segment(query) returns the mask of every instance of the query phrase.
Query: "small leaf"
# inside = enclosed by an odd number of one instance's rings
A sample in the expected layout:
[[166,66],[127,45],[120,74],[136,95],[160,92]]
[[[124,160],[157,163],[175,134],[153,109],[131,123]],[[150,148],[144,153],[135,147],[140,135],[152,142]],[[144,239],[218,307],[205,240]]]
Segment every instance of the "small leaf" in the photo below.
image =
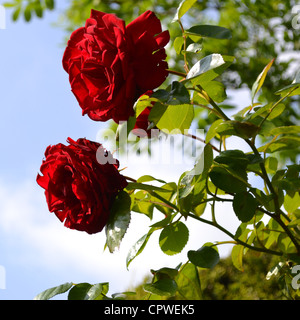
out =
[[21,7],[17,7],[14,11],[12,15],[12,19],[14,22],[18,20],[21,10]]
[[277,127],[273,129],[272,129],[270,133],[273,135],[290,134],[299,134],[300,132],[300,126],[284,126],[280,127]]
[[236,215],[241,222],[247,222],[251,220],[255,214],[256,210],[258,204],[256,200],[250,193],[246,192],[239,192],[235,194],[233,201],[233,208]]
[[236,170],[232,169],[228,166],[224,165],[221,165],[217,166],[213,166],[212,170],[210,171],[209,176],[214,185],[224,191],[230,193],[234,193],[239,192],[245,190],[250,186],[247,182],[247,174],[245,170],[237,169]]
[[185,224],[179,221],[164,228],[161,233],[159,239],[159,244],[161,249],[164,253],[168,255],[172,255],[180,253],[187,243],[188,241],[189,235],[189,231]]
[[115,249],[119,247],[122,240],[126,232],[130,222],[130,217],[131,199],[129,195],[125,191],[121,191],[116,198],[112,207],[109,220],[106,226],[106,231],[107,245],[110,251],[110,252],[114,252]]
[[99,284],[92,285],[90,289],[88,290],[87,295],[87,300],[103,300],[103,297],[104,299],[107,292],[108,292],[108,288],[109,284],[107,283],[97,283]]
[[147,175],[143,175],[145,176],[141,176],[137,181],[139,183],[147,182],[152,181],[157,181],[161,183],[167,183],[163,180],[162,180],[152,177],[154,176]]
[[231,37],[231,31],[223,27],[211,25],[198,25],[192,27],[184,32],[188,35],[194,35],[204,37],[208,37],[218,39],[230,39]]
[[231,255],[232,261],[234,266],[239,270],[243,272],[244,271],[243,264],[243,255],[244,247],[241,245],[235,245],[232,250]]
[[157,228],[151,228],[147,234],[146,234],[137,241],[132,247],[129,251],[126,260],[126,264],[127,270],[132,261],[143,251],[149,239],[152,234],[156,229]]
[[163,279],[167,277],[167,278],[174,279],[178,274],[178,270],[176,269],[165,267],[158,270],[151,270],[151,273],[158,279]]
[[70,289],[73,285],[73,283],[69,282],[68,282],[61,285],[51,288],[48,289],[42,292],[35,297],[34,300],[48,300],[57,295],[60,294],[64,293]]
[[156,125],[160,130],[168,134],[177,134],[184,133],[184,131],[189,129],[193,120],[194,116],[194,109],[192,105],[188,104],[182,105],[171,105],[167,107],[167,108]]
[[212,54],[210,55],[205,57],[196,63],[190,70],[186,77],[186,79],[193,79],[210,70],[218,67],[224,64],[225,64],[225,62],[221,54]]
[[55,4],[54,0],[45,0],[46,7],[50,10],[53,10],[55,6]]
[[151,97],[155,98],[168,105],[181,105],[190,103],[190,95],[183,83],[176,81],[174,81],[167,89],[167,90],[160,89],[153,93]]
[[253,104],[255,96],[259,90],[262,86],[265,80],[267,73],[271,67],[275,59],[272,59],[268,64],[263,70],[259,76],[257,78],[255,82],[252,87],[252,104]]
[[213,139],[216,135],[216,129],[223,121],[223,119],[219,119],[212,123],[212,124],[207,132],[205,140],[206,143],[210,142],[212,138]]
[[29,5],[25,8],[24,13],[24,17],[26,22],[29,22],[30,21],[32,16],[31,13],[31,6]]
[[68,300],[88,300],[87,292],[89,291],[92,286],[91,284],[87,283],[79,283],[81,284],[76,284],[69,292],[68,296]]
[[221,123],[216,127],[215,131],[220,135],[226,136],[227,135],[234,135],[246,139],[253,137],[258,131],[259,127],[254,124],[253,123],[244,121],[245,122],[235,121],[230,120]]
[[185,300],[202,300],[202,296],[201,285],[199,276],[197,268],[194,264],[190,263],[187,263],[180,269],[178,274],[176,278],[175,279],[176,282],[178,287],[176,295],[180,300],[184,299]]
[[175,281],[171,279],[162,279],[153,283],[144,285],[143,288],[146,292],[149,292],[156,295],[163,296],[174,296],[177,290],[177,285]]
[[181,19],[181,18],[194,4],[197,0],[182,0],[178,7],[176,14],[172,22],[175,22]]
[[188,252],[188,257],[191,262],[192,263],[197,266],[201,268],[209,268],[211,269],[219,262],[220,258],[219,254],[216,248],[211,246],[212,244],[207,243],[207,244],[202,247],[196,251],[192,250]]

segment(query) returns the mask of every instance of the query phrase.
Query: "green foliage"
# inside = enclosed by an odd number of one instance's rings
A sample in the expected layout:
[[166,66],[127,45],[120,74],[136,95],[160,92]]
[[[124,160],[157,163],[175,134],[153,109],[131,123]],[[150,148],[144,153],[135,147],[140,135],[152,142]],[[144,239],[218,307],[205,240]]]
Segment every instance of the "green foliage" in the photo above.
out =
[[31,20],[33,15],[35,15],[39,18],[43,18],[45,9],[46,10],[53,10],[55,7],[55,1],[53,0],[22,0],[24,1],[16,0],[12,0],[14,1],[4,3],[4,6],[13,10],[12,13],[12,19],[13,21],[17,21],[20,17],[22,14],[24,18],[26,22],[32,21]]
[[[189,262],[181,267],[178,274],[175,279],[178,287],[176,294],[172,297],[163,297],[164,299],[177,300],[282,300],[286,299],[281,289],[281,285],[277,280],[275,274],[286,267],[281,262],[278,266],[278,259],[268,255],[259,255],[249,251],[244,259],[244,266],[243,271],[239,270],[233,265],[230,257],[220,260],[218,264],[212,269],[199,269]],[[140,300],[150,297],[143,289],[144,284],[142,283],[135,288],[131,287],[129,291],[135,291],[137,295],[128,296],[128,299],[136,300]],[[144,283],[148,282],[150,278],[145,278]],[[268,274],[269,270],[273,271]]]

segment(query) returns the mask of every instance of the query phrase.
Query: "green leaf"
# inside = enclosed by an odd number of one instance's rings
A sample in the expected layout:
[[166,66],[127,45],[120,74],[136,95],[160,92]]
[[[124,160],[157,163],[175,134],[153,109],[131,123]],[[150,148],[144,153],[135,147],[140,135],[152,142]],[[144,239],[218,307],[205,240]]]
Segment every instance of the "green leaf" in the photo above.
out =
[[212,54],[210,55],[205,57],[196,63],[190,70],[186,77],[186,79],[191,79],[195,78],[208,71],[212,69],[214,69],[224,64],[225,64],[225,62],[221,54]]
[[[300,83],[294,83],[279,90],[274,93],[277,95],[279,95],[284,96],[288,94],[287,98],[288,97],[298,95],[300,94]],[[290,93],[290,94],[287,93],[291,92]]]
[[21,11],[21,7],[17,7],[14,11],[12,15],[12,19],[14,22],[17,21],[20,15]]
[[232,249],[231,256],[233,264],[237,269],[243,272],[244,271],[243,264],[243,257],[244,247],[241,245],[235,245]]
[[52,10],[54,9],[55,5],[55,4],[54,0],[45,0],[45,2],[47,9]]
[[43,16],[43,9],[41,4],[40,1],[36,1],[34,4],[34,10],[36,14],[37,17],[42,18]]
[[178,274],[175,280],[177,284],[178,288],[176,293],[176,297],[181,300],[202,300],[202,296],[201,285],[199,276],[197,268],[194,264],[191,263],[187,263],[180,269]]
[[281,233],[278,238],[278,246],[281,251],[285,253],[296,253],[297,251],[297,250],[290,237],[285,233]]
[[228,166],[224,165],[220,165],[218,166],[213,166],[212,170],[210,171],[209,176],[214,185],[224,191],[228,193],[234,193],[244,191],[251,186],[247,182],[247,175],[246,171],[237,168],[236,170],[232,169]]
[[184,40],[182,36],[178,37],[176,37],[173,44],[174,46],[174,48],[177,54],[179,55],[181,53],[182,47],[184,43]]
[[[284,96],[288,94],[288,96],[300,95],[300,71],[298,71],[291,85],[285,87],[281,89],[274,93],[278,95]],[[290,94],[287,93],[291,92],[290,93]]]
[[299,149],[300,143],[300,137],[296,136],[284,136],[274,141],[273,140],[265,145],[258,148],[259,153],[260,152],[271,153],[280,151],[284,150]]
[[30,21],[32,16],[31,13],[31,6],[29,5],[25,8],[24,13],[24,17],[26,22],[29,22]]
[[192,250],[188,252],[188,257],[191,263],[201,268],[209,268],[211,269],[219,262],[220,258],[219,254],[216,248],[211,246],[213,244],[209,243],[208,243],[196,251]]
[[194,4],[197,0],[183,0],[179,5],[175,16],[172,22],[175,22],[181,19],[181,18]]
[[141,189],[139,190],[151,191],[166,192],[166,193],[170,192],[170,190],[162,187],[157,187],[155,186],[142,183],[134,182],[129,182],[126,188],[128,191],[132,190]]
[[218,39],[230,39],[231,37],[231,31],[223,27],[212,25],[196,25],[198,26],[194,26],[184,32],[188,35],[194,35],[204,37],[208,37]]
[[[268,118],[268,120],[272,120],[279,116],[285,109],[285,104],[281,103],[274,107],[273,104],[274,103],[268,103],[268,104],[262,107],[254,108],[255,112],[248,117],[246,118],[252,122],[256,122],[254,121],[253,120],[259,116],[263,118]],[[262,120],[260,117],[258,120],[259,124]]]
[[256,200],[250,193],[246,192],[239,192],[235,194],[233,201],[233,208],[235,213],[239,220],[243,222],[247,222],[251,220],[255,214],[257,207],[258,204]]
[[286,194],[284,198],[284,207],[288,214],[292,213],[297,210],[300,206],[300,196],[299,192],[295,192],[294,195],[292,195]]
[[122,240],[126,232],[130,222],[130,217],[131,199],[129,195],[124,191],[120,191],[113,204],[110,215],[109,220],[106,226],[106,238],[107,238],[106,242],[110,252],[114,252],[115,249],[119,247]]
[[224,121],[223,119],[219,119],[212,123],[212,124],[207,132],[205,140],[206,143],[208,143],[215,137],[217,132],[216,133],[216,128]]
[[76,284],[69,292],[68,296],[68,300],[88,300],[87,292],[89,291],[92,286],[91,284],[87,283],[79,283],[81,284]]
[[154,204],[150,202],[151,198],[151,195],[150,197],[149,193],[142,191],[138,191],[130,195],[132,200],[131,203],[131,210],[137,212],[142,213],[149,217],[151,220],[153,216],[153,214]]
[[174,279],[178,274],[178,270],[176,269],[165,267],[158,270],[151,270],[151,272],[155,277],[157,279],[163,279],[167,278]]
[[137,118],[144,110],[146,108],[152,105],[152,102],[156,100],[149,97],[151,96],[144,94],[135,102],[133,109],[134,107],[135,113],[135,117]]
[[267,74],[273,63],[275,59],[272,59],[257,78],[255,82],[252,87],[252,105],[255,97],[257,93],[262,86],[265,80]]
[[232,168],[237,168],[246,169],[247,165],[249,164],[249,160],[242,150],[227,150],[226,151],[222,151],[219,155],[215,157],[214,161],[220,164],[225,164]]
[[173,224],[166,226],[162,231],[159,238],[159,244],[161,249],[164,253],[168,255],[172,255],[180,253],[187,243],[188,241],[189,235],[189,231],[185,224],[179,221]]
[[214,79],[222,74],[224,70],[228,68],[233,62],[235,58],[231,56],[227,56],[218,54],[212,54],[205,57],[196,63],[190,70],[184,82],[192,80],[194,85],[206,83]]
[[173,81],[175,82],[172,82],[171,86],[167,88],[167,90],[160,89],[153,93],[151,97],[159,100],[165,104],[170,105],[179,105],[186,104],[190,103],[190,95],[183,83],[177,81]]
[[270,133],[273,135],[290,134],[299,134],[300,132],[300,126],[284,126],[280,127],[277,127],[273,129],[272,129]]
[[202,83],[201,84],[202,87],[207,93],[215,102],[220,103],[224,101],[227,97],[227,96],[224,84],[220,83],[222,82],[214,81],[211,81]]
[[103,300],[108,291],[109,285],[108,283],[97,283],[99,284],[92,285],[92,287],[88,290],[87,295],[87,300]]
[[161,183],[167,183],[163,180],[159,179],[152,177],[154,176],[149,175],[145,175],[143,176],[142,176],[138,179],[137,180],[138,183],[140,183],[152,181],[157,181]]
[[139,239],[132,247],[129,251],[126,260],[126,264],[127,270],[132,261],[143,251],[149,239],[152,234],[156,229],[154,227],[150,229],[149,232]]
[[69,282],[68,282],[61,285],[51,288],[48,289],[42,292],[36,296],[35,295],[34,300],[48,300],[57,295],[60,294],[64,293],[70,289],[73,285],[73,283]]
[[250,122],[244,122],[229,120],[230,121],[221,122],[215,129],[215,130],[219,135],[226,136],[234,135],[246,139],[253,137],[258,131],[258,126]]
[[177,290],[177,285],[175,281],[171,279],[162,279],[153,283],[144,285],[143,288],[146,292],[149,292],[156,295],[163,296],[168,296],[166,297],[174,296]]
[[184,131],[189,129],[193,120],[194,116],[194,109],[192,105],[188,104],[182,105],[171,105],[167,107],[167,108],[156,125],[160,130],[169,134],[177,134],[184,133]]

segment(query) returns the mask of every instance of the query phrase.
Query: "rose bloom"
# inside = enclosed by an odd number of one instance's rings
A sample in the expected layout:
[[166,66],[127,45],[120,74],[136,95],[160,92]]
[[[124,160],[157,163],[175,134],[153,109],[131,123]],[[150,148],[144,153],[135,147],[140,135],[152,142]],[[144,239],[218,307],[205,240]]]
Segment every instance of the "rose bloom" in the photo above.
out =
[[170,41],[169,31],[162,32],[160,21],[151,10],[145,12],[126,26],[124,21],[114,15],[92,10],[90,18],[86,22],[85,26],[73,31],[63,57],[63,67],[69,74],[69,78],[72,90],[78,101],[83,113],[88,115],[92,120],[105,121],[112,119],[116,122],[125,121],[134,114],[133,105],[137,98],[148,90],[153,90],[162,84],[168,75],[166,57],[164,46]]
[[[44,189],[49,211],[54,213],[65,226],[71,229],[75,229],[81,231],[85,231],[90,234],[100,232],[107,223],[112,205],[119,191],[127,186],[127,181],[118,171],[119,163],[109,152],[105,150],[101,144],[84,139],[78,139],[76,142],[68,138],[69,145],[59,144],[52,146],[48,146],[45,152],[45,157],[40,169],[42,175],[38,174],[37,179],[37,183]],[[107,159],[106,163],[99,164],[97,160],[98,157]]]

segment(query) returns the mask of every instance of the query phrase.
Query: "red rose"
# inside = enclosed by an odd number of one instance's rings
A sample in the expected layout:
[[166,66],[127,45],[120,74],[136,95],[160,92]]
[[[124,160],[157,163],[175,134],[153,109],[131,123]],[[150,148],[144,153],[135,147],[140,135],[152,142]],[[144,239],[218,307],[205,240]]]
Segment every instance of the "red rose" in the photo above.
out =
[[[42,164],[40,170],[43,176],[38,174],[37,179],[37,183],[44,189],[49,211],[54,213],[66,227],[93,234],[101,231],[108,221],[111,207],[119,191],[127,186],[127,181],[118,171],[119,164],[117,160],[113,158],[111,154],[104,149],[101,144],[84,139],[78,139],[76,142],[68,138],[69,145],[58,144],[47,148],[45,154],[45,159]],[[99,164],[97,157],[109,160],[104,164]]]
[[83,110],[83,115],[87,114],[92,120],[101,121],[112,119],[116,122],[125,121],[133,114],[133,105],[136,99],[148,90],[154,89],[161,85],[168,75],[165,48],[170,38],[168,31],[162,32],[160,21],[153,12],[147,11],[126,26],[124,21],[114,15],[92,10],[91,17],[87,19],[85,27],[80,28],[72,33],[63,57],[63,67],[69,74],[69,78],[72,90]]

